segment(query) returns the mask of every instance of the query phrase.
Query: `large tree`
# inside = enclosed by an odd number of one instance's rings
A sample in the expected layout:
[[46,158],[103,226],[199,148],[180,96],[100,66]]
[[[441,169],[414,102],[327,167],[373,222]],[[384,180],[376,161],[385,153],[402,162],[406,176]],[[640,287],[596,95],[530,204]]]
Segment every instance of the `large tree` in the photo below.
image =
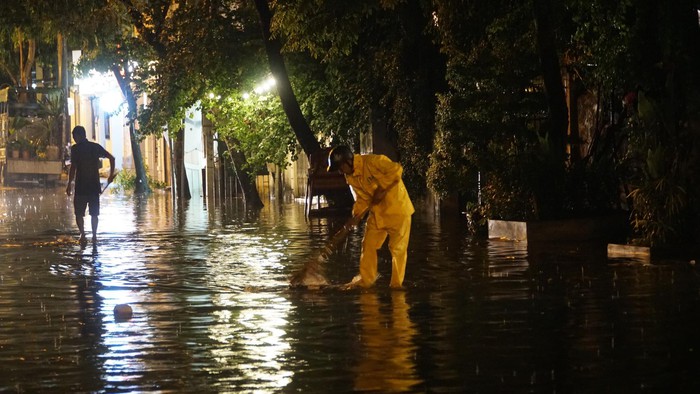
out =
[[[118,83],[128,106],[129,132],[136,176],[135,183],[135,194],[150,194],[150,187],[146,173],[140,146],[143,136],[136,127],[136,119],[138,115],[137,99],[142,90],[144,70],[154,57],[152,48],[133,36],[134,22],[129,20],[127,12],[118,2],[95,0],[84,2],[78,12],[92,16],[81,25],[72,25],[68,35],[71,44],[81,49],[82,53],[79,65],[79,72],[85,73],[92,69],[102,72],[112,72]],[[86,29],[95,34],[85,34]]]
[[[158,100],[163,106],[152,106],[151,118],[177,122],[180,114],[166,111],[170,107],[188,108],[192,104],[201,103],[203,114],[213,121],[219,140],[225,148],[224,163],[231,166],[241,187],[248,208],[257,209],[263,205],[254,182],[261,166],[250,166],[269,150],[248,148],[257,137],[232,133],[230,125],[239,119],[222,120],[219,115],[236,106],[236,99],[240,98],[244,88],[267,78],[269,72],[262,53],[262,42],[259,32],[256,12],[246,1],[233,0],[184,3],[173,14],[173,22],[178,32],[182,33],[175,45],[169,47],[169,62],[161,70],[159,77],[160,83],[154,87]],[[257,132],[261,135],[269,135],[273,128],[264,123]],[[286,154],[286,144],[279,149]],[[278,162],[273,157],[266,162]],[[223,99],[217,102],[217,97]]]
[[324,126],[320,131],[335,142],[357,143],[361,133],[371,130],[375,138],[384,142],[380,152],[404,163],[406,181],[414,191],[423,189],[428,162],[427,156],[431,149],[434,126],[435,92],[442,88],[444,62],[428,34],[432,18],[428,2],[386,2],[374,0],[347,2],[294,0],[274,3],[271,30],[282,43],[285,53],[306,53],[321,62],[316,77],[328,91],[323,95],[311,93],[308,97],[324,98],[324,103],[315,108],[322,110],[326,121],[319,121],[318,110],[313,120]]
[[699,219],[700,185],[697,175],[700,170],[700,80],[697,71],[700,65],[698,2],[690,0],[672,0],[656,1],[634,0],[618,2],[570,0],[571,9],[577,20],[575,39],[577,67],[591,85],[597,86],[616,101],[612,103],[610,112],[620,119],[608,133],[613,147],[619,149],[619,175],[629,192],[634,236],[637,241],[649,245],[667,246],[682,243],[697,243],[700,239]]
[[[698,237],[698,228],[691,224],[697,217],[698,183],[692,173],[698,170],[698,85],[697,68],[700,56],[696,42],[700,33],[697,2],[632,0],[620,2],[569,0],[559,3],[548,0],[480,2],[468,0],[434,0],[437,39],[448,60],[447,81],[449,89],[439,96],[437,132],[429,176],[430,186],[443,195],[457,189],[489,216],[512,219],[547,218],[599,213],[626,206],[619,196],[622,191],[628,193],[636,234],[645,243],[662,243]],[[562,82],[568,83],[568,98]]]
[[[62,117],[54,115],[57,122],[55,133],[61,132],[61,136],[53,141],[70,141],[67,119],[68,115],[65,101],[68,97],[68,85],[70,81],[68,77],[66,36],[69,36],[78,41],[87,34],[83,28],[83,13],[90,14],[93,7],[101,7],[103,4],[95,4],[95,0],[66,0],[44,1],[8,0],[0,3],[0,80],[14,87],[19,94],[18,100],[25,103],[30,99],[28,94],[36,83],[42,88],[61,88],[63,103],[52,98],[54,109],[63,109]],[[33,71],[40,67],[44,71],[40,80],[33,81]]]
[[541,89],[536,83],[539,75],[532,8],[526,3],[505,0],[488,3],[465,0],[435,0],[435,31],[441,50],[447,57],[446,81],[450,89],[438,96],[437,130],[428,179],[431,188],[441,195],[458,192],[472,201],[477,201],[477,182],[480,173],[485,181],[483,192],[484,201],[491,210],[489,214],[500,214],[511,218],[532,216],[530,193],[522,160],[529,148],[537,139],[532,126],[546,109]]
[[[165,126],[175,142],[174,172],[176,177],[177,195],[181,198],[190,198],[183,162],[183,123],[187,111],[214,92],[219,95],[238,90],[250,68],[259,68],[259,52],[262,42],[254,9],[248,7],[245,1],[225,0],[187,1],[176,2],[164,1],[110,0],[104,12],[115,19],[105,24],[125,27],[116,34],[95,36],[94,41],[86,41],[87,66],[101,65],[114,70],[123,87],[132,89],[124,91],[127,98],[135,98],[142,92],[148,93],[148,106],[137,108],[135,100],[129,100],[132,119],[138,119],[138,136],[161,133]],[[254,178],[240,172],[241,178],[251,180],[241,183],[250,206],[255,207],[262,205],[254,186]],[[244,160],[234,166],[240,170],[245,170],[245,156],[252,153],[243,151],[244,141],[237,144],[230,138],[228,148],[236,154],[229,155],[232,161]],[[213,107],[205,106],[205,114]],[[90,47],[99,49],[91,52]]]
[[270,28],[271,26],[272,14],[268,4],[268,0],[255,0],[255,4],[260,18],[260,27],[271,71],[276,81],[276,87],[279,94],[282,105],[299,142],[306,153],[308,155],[320,150],[320,145],[314,134],[311,130],[307,121],[304,117],[292,87],[285,62],[281,52],[281,44],[279,40],[273,37]]
[[45,78],[48,78],[53,67],[57,62],[56,37],[62,33],[61,21],[67,20],[68,11],[62,1],[52,2],[39,2],[24,0],[8,0],[0,3],[0,73],[8,83],[21,90],[25,91],[32,88],[33,82],[32,71],[36,69],[37,62],[41,64],[46,73]]
[[31,71],[33,70],[36,57],[37,40],[43,38],[42,24],[44,20],[37,14],[35,9],[30,2],[18,0],[4,2],[0,7],[0,29],[2,48],[0,68],[15,87],[19,88],[25,91],[22,97],[22,101],[26,101],[26,90],[31,89]]

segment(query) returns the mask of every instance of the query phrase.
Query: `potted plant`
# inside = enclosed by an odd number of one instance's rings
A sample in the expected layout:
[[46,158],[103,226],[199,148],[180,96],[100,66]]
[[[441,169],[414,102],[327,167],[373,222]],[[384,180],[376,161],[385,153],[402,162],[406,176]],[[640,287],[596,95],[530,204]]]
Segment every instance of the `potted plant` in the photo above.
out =
[[21,158],[25,160],[26,160],[30,159],[33,152],[33,148],[32,145],[29,140],[22,138],[24,139],[17,140],[20,142]]
[[16,140],[9,140],[7,144],[7,151],[11,154],[7,155],[9,156],[13,159],[19,159],[20,155],[21,148],[21,144],[20,141]]
[[45,148],[45,155],[47,160],[53,160],[51,161],[59,160],[59,147],[54,145],[50,145]]
[[48,158],[48,153],[47,149],[48,147],[42,144],[35,140],[33,146],[34,150],[34,154],[37,159],[42,160],[47,160]]

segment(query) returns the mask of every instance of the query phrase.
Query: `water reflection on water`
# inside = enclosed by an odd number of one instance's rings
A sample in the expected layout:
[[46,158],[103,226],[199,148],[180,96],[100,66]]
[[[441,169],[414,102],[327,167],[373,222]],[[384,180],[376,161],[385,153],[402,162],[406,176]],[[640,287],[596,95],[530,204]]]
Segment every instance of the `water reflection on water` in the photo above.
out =
[[[169,194],[157,194],[142,201],[116,194],[104,195],[97,248],[78,246],[71,205],[60,189],[0,189],[0,391],[14,392],[345,392],[350,390],[384,392],[583,392],[692,391],[700,385],[696,375],[700,362],[697,329],[700,298],[697,267],[683,262],[650,263],[632,260],[608,260],[591,245],[565,245],[528,249],[525,244],[469,239],[460,222],[417,212],[414,218],[405,291],[388,290],[390,270],[387,251],[380,251],[380,278],[377,287],[368,291],[304,290],[289,288],[287,278],[315,253],[342,219],[305,221],[302,204],[272,204],[252,215],[236,204],[213,208],[195,200],[183,209],[174,209]],[[352,233],[343,249],[326,263],[328,280],[339,284],[355,275],[361,237],[361,228]],[[129,304],[135,312],[129,321],[116,320],[113,309],[118,304]]]

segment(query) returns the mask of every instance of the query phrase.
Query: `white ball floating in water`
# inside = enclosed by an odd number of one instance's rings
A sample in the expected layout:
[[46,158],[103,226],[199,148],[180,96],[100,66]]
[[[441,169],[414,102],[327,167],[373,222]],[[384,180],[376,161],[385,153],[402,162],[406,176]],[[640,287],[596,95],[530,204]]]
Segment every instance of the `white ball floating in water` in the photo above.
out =
[[125,321],[131,319],[133,312],[132,308],[127,304],[119,304],[114,307],[113,313],[114,311],[115,320],[120,321]]

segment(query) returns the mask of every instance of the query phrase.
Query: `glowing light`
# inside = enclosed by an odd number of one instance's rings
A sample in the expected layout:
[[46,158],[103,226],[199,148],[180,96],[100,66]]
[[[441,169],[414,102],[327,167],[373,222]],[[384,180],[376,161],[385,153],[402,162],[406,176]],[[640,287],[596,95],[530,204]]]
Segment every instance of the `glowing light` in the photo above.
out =
[[86,76],[77,79],[75,84],[78,86],[81,94],[87,96],[100,96],[107,92],[116,90],[119,91],[118,84],[112,72],[100,73],[94,70],[90,70]]
[[254,88],[254,93],[258,94],[256,95],[261,95],[268,92],[276,85],[276,80],[272,77],[268,77],[265,81],[258,85]]
[[122,94],[119,90],[112,90],[104,93],[100,98],[100,108],[104,111],[108,113],[114,113],[118,111],[124,102]]

